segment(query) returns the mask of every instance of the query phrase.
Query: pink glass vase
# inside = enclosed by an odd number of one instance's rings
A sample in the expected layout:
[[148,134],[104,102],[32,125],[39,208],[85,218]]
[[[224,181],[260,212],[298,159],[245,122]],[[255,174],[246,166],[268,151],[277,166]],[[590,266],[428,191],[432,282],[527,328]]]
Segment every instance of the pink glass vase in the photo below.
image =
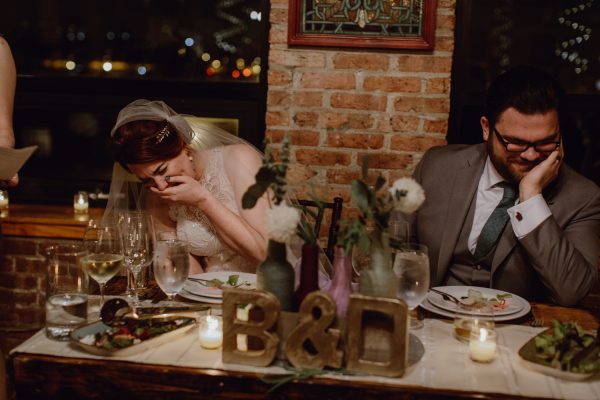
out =
[[345,252],[343,246],[336,246],[334,251],[333,270],[333,277],[332,282],[328,290],[328,293],[336,303],[337,316],[340,318],[345,318],[348,309],[349,297],[352,292],[351,282],[352,274],[351,256]]

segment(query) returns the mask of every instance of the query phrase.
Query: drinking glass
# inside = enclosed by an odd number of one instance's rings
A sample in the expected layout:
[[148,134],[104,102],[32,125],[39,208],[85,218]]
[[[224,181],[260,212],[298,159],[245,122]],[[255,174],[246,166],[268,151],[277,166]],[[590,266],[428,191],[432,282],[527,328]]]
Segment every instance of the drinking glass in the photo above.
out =
[[123,240],[124,264],[128,271],[128,290],[127,294],[133,298],[134,305],[139,303],[139,295],[138,291],[139,283],[142,271],[150,266],[153,259],[155,244],[155,237],[153,219],[148,213],[142,212],[129,212],[124,214],[121,220],[120,225]]
[[388,232],[389,230],[389,242],[391,248],[396,248],[401,246],[401,244],[410,242],[409,230],[409,226],[408,222],[403,220],[398,219],[394,219],[389,222]]
[[[411,311],[415,309],[425,298],[429,289],[430,277],[430,270],[428,252],[427,247],[421,244],[413,243],[403,243],[396,248],[393,248],[394,258],[393,269],[396,275],[399,279],[399,284],[397,293],[397,297],[404,300]],[[411,316],[410,321],[410,329],[420,329],[424,324]]]
[[157,283],[161,289],[167,296],[169,302],[172,302],[176,294],[180,292],[188,276],[190,267],[189,256],[189,247],[186,241],[175,239],[161,239],[160,236],[156,243],[156,251],[153,266],[154,276]]
[[118,273],[124,260],[123,251],[122,237],[117,224],[111,223],[103,223],[102,221],[90,220],[84,234],[83,244],[89,254],[82,258],[82,264],[88,275],[98,283],[100,288],[100,307],[102,307],[104,300],[104,291],[106,283]]
[[477,333],[481,327],[493,332],[494,328],[494,313],[492,305],[481,303],[471,305],[457,304],[454,313],[454,333],[457,340],[468,344],[472,332],[476,331]]

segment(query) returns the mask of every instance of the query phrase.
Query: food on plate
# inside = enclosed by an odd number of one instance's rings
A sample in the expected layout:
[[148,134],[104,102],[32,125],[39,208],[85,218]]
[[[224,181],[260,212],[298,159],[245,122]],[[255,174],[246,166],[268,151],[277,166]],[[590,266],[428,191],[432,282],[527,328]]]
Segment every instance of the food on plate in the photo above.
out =
[[209,280],[193,279],[196,281],[207,287],[213,287],[221,289],[225,286],[235,287],[239,287],[245,285],[249,286],[252,284],[247,281],[239,282],[240,275],[236,274],[232,274],[234,275],[229,275],[226,281],[216,278]]
[[552,324],[552,328],[537,336],[534,339],[536,350],[536,356],[551,366],[566,371],[583,373],[594,372],[600,370],[600,345],[598,339],[598,331],[596,338],[592,335],[584,332],[582,328],[575,322],[561,322],[554,320]]
[[485,298],[481,291],[476,290],[472,289],[468,289],[467,296],[462,296],[461,300],[464,305],[475,307],[480,306],[490,306],[497,310],[502,310],[508,307],[507,298],[511,298],[513,294],[507,293],[501,294],[497,294],[495,298]]
[[82,337],[79,341],[85,344],[108,350],[125,348],[142,342],[160,335],[194,323],[194,320],[190,318],[182,318],[167,320],[149,319],[138,319],[128,318],[124,320],[122,325],[110,327],[104,331]]

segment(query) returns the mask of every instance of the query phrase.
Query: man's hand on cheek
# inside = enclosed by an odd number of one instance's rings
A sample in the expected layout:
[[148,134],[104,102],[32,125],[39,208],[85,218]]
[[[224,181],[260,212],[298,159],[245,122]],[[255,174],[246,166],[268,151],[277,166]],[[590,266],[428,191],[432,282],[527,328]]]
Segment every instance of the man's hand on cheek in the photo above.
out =
[[527,173],[520,182],[519,187],[519,194],[520,202],[523,202],[534,196],[540,194],[545,187],[557,177],[562,160],[562,151],[556,150],[545,159]]

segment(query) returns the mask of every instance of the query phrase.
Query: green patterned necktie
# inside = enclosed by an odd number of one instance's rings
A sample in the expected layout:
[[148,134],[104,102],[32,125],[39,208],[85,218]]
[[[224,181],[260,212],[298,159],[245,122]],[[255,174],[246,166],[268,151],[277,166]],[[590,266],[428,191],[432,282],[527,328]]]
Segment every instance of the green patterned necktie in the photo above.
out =
[[509,219],[507,209],[513,206],[518,195],[518,192],[516,188],[505,182],[502,182],[497,185],[503,187],[504,191],[503,196],[499,203],[493,211],[484,226],[478,239],[474,255],[477,260],[484,258],[495,246]]

